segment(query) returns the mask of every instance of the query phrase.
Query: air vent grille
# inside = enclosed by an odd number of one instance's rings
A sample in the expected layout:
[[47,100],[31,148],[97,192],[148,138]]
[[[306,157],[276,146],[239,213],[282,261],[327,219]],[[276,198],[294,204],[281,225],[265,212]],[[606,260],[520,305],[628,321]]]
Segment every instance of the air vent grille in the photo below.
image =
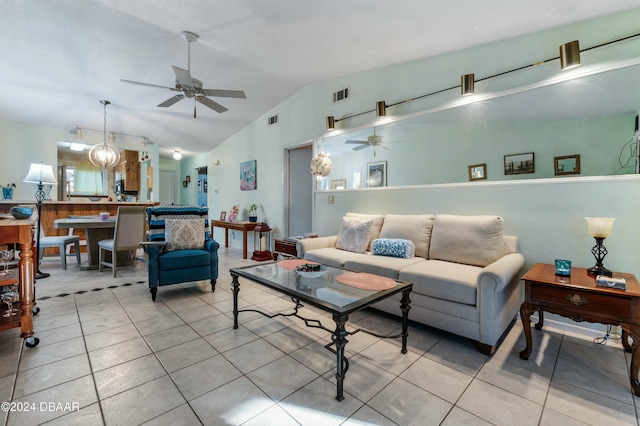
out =
[[274,125],[278,123],[278,116],[277,114],[268,118],[268,124],[269,126]]
[[348,87],[333,93],[333,103],[338,102],[349,98],[349,89]]

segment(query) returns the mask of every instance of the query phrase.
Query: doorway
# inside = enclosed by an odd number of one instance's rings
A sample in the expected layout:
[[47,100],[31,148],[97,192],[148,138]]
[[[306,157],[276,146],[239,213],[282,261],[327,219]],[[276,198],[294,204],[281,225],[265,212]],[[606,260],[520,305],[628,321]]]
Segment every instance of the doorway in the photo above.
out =
[[303,146],[287,149],[287,172],[288,176],[287,183],[286,214],[285,221],[287,229],[285,231],[287,236],[296,236],[305,234],[313,231],[313,186],[314,182],[309,170],[309,166],[311,161],[313,152],[311,143]]
[[160,170],[159,175],[159,198],[160,204],[166,205],[170,205],[175,204],[176,200],[175,198],[176,190],[176,175],[174,171],[166,171]]
[[196,170],[198,178],[197,192],[197,205],[203,207],[208,206],[208,171],[206,166],[202,167],[198,167]]

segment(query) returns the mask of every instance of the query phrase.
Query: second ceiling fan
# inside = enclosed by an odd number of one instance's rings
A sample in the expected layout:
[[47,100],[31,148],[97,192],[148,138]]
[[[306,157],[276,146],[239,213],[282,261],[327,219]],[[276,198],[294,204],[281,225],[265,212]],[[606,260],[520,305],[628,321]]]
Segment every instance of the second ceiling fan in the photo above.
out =
[[373,134],[374,135],[368,136],[367,140],[348,140],[344,143],[349,144],[358,144],[359,146],[354,147],[353,150],[356,151],[361,150],[370,146],[374,148],[374,158],[376,155],[376,148],[380,148],[388,150],[389,148],[384,145],[382,141],[382,136],[376,135],[375,130],[375,126]]
[[[167,89],[179,93],[156,106],[161,107],[168,107],[185,98],[195,98],[193,99],[221,114],[229,109],[212,100],[208,97],[246,98],[244,91],[238,90],[208,89],[203,88],[203,83],[199,80],[192,77],[190,71],[190,45],[200,37],[196,34],[188,31],[182,31],[182,36],[188,43],[188,67],[186,70],[176,66],[172,66],[175,74],[175,86],[171,87],[122,79],[120,81],[126,83],[158,88]],[[194,102],[194,118],[196,118],[196,105]]]

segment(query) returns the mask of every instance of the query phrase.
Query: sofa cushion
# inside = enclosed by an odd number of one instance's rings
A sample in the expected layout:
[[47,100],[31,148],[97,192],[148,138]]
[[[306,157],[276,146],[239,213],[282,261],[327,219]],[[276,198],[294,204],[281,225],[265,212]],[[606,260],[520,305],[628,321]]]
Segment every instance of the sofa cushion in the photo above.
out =
[[413,283],[413,292],[436,298],[469,305],[476,305],[477,297],[477,277],[484,270],[480,267],[450,262],[434,260],[430,260],[409,265],[401,270],[397,279]]
[[395,257],[408,259],[414,257],[415,249],[415,245],[411,240],[386,238],[378,238],[373,241],[371,250],[373,255]]
[[369,256],[370,255],[350,252],[330,247],[332,248],[323,248],[310,250],[305,252],[304,257],[306,259],[331,266],[340,267],[344,267],[347,261],[361,259]]
[[503,218],[496,216],[463,216],[438,214],[435,219],[432,232],[429,253],[429,259],[441,260],[484,267],[494,262],[503,255]]
[[426,259],[419,257],[413,257],[409,259],[370,255],[359,255],[345,261],[344,266],[346,269],[358,272],[364,272],[378,275],[394,279],[398,279],[398,272],[404,268],[413,264],[426,262]]
[[428,214],[426,215],[397,215],[389,214],[385,216],[380,234],[380,238],[386,238],[405,239],[413,241],[415,248],[415,256],[428,258],[430,241],[435,215]]
[[336,242],[336,248],[356,253],[363,253],[367,250],[373,221],[370,219],[366,220],[352,217],[343,217],[343,223]]
[[189,219],[167,218],[165,221],[165,236],[168,250],[200,249],[204,249],[204,218]]
[[380,232],[384,222],[385,216],[380,214],[364,214],[348,212],[344,215],[347,217],[352,217],[365,220],[371,219],[373,221],[372,225],[370,238],[369,241],[369,245],[366,247],[369,252],[371,249],[370,245],[374,239],[379,238]]

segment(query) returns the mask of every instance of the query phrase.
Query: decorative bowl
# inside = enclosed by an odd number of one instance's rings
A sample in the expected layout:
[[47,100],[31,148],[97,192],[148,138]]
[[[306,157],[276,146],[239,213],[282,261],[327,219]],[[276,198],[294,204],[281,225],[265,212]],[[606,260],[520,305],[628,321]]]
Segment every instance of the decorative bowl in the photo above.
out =
[[303,264],[305,265],[300,265],[295,268],[295,272],[301,276],[309,278],[314,278],[319,277],[323,275],[328,271],[326,265],[316,264]]
[[33,213],[33,207],[27,206],[15,206],[10,209],[10,214],[16,219],[26,219],[30,217]]

